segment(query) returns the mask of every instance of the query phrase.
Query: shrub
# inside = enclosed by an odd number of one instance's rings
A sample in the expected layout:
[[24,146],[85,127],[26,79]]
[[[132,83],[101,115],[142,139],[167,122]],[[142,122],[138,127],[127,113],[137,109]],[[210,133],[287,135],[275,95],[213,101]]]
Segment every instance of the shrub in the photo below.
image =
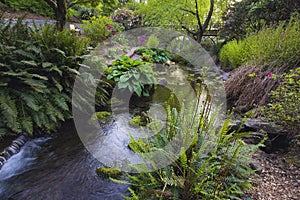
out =
[[111,17],[115,22],[122,24],[122,26],[126,29],[124,30],[129,30],[138,27],[141,23],[141,17],[132,10],[131,10],[127,8],[119,8],[115,10]]
[[89,20],[83,20],[83,25],[82,27],[84,31],[84,35],[89,38],[90,38],[91,44],[93,46],[95,46],[106,39],[114,35],[118,32],[122,30],[122,28],[118,23],[114,22],[111,18],[103,16],[98,16],[100,17],[93,17]]
[[80,57],[85,51],[87,44],[85,40],[79,38],[73,33],[67,30],[61,32],[57,32],[54,26],[47,26],[40,29],[30,30],[27,24],[23,24],[22,19],[19,19],[16,23],[1,21],[0,38],[1,43],[0,48],[0,85],[1,89],[0,106],[1,117],[0,130],[0,136],[12,132],[19,133],[23,131],[32,134],[36,131],[50,132],[54,130],[59,126],[60,122],[70,117],[70,96],[74,78],[78,74],[77,70],[81,61]]
[[300,102],[300,66],[294,70],[291,69],[289,73],[285,73],[280,76],[274,77],[275,79],[279,79],[281,83],[276,89],[270,92],[270,99],[268,104],[262,108],[262,116],[266,118],[267,120],[272,122],[283,127],[289,131],[289,136],[291,137],[297,134],[300,135],[300,106],[299,108]]
[[[245,43],[239,43],[238,41],[234,40],[227,44],[221,49],[219,57],[220,57],[220,60],[222,67],[227,68],[236,68],[238,67],[246,61],[248,60],[248,56],[244,49],[245,49]],[[245,53],[243,55],[243,49]]]
[[151,87],[155,84],[156,80],[154,76],[154,73],[152,69],[152,64],[138,60],[132,60],[127,56],[121,56],[120,58],[113,62],[111,66],[106,69],[107,79],[112,80],[116,83],[119,89],[128,89],[130,92],[135,93],[139,96],[149,96],[149,92]]
[[227,43],[222,49],[220,53],[220,57],[221,65],[225,66],[229,65],[234,68],[246,63],[246,62],[264,66],[274,66],[276,63],[276,66],[294,66],[298,64],[300,60],[300,52],[299,48],[300,42],[299,34],[300,24],[300,19],[299,15],[294,15],[290,20],[288,24],[281,23],[278,27],[265,28],[256,34],[246,37],[245,39],[238,42],[235,40]]
[[159,63],[166,63],[170,58],[170,54],[167,52],[161,49],[151,49],[143,47],[142,47],[138,49],[134,52],[142,56],[142,59],[148,62]]
[[[190,112],[183,111],[184,109],[178,113],[175,108],[171,109],[167,108],[168,117],[165,129],[158,132],[153,137],[146,139],[137,139],[131,138],[130,148],[143,157],[143,153],[153,151],[164,147],[179,134],[184,143],[186,138],[193,138],[190,147],[185,151],[181,149],[179,158],[174,160],[172,164],[163,168],[147,173],[128,174],[129,181],[125,182],[114,179],[111,180],[121,183],[125,183],[133,186],[129,190],[131,193],[131,197],[125,197],[125,199],[223,199],[242,199],[243,191],[250,187],[249,176],[253,171],[249,168],[249,159],[252,153],[257,150],[258,146],[251,145],[247,145],[240,139],[244,134],[227,134],[229,121],[226,121],[222,127],[217,128],[213,128],[214,120],[213,114],[209,118],[205,111],[194,110]],[[140,165],[135,168],[137,172],[146,168]],[[173,156],[169,152],[166,152],[169,158]],[[209,146],[213,149],[208,151]]]

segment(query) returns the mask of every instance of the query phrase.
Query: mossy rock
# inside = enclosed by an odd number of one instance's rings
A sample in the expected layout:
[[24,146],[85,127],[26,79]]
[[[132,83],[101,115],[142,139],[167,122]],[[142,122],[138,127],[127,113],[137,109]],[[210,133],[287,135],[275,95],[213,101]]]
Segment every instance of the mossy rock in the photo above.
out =
[[111,115],[112,114],[106,111],[100,111],[102,112],[97,112],[93,115],[91,119],[94,120],[98,120],[102,121],[103,120],[107,120]]
[[130,122],[129,123],[134,126],[146,126],[150,121],[150,119],[146,114],[142,116],[138,115],[132,118]]
[[103,178],[118,178],[121,174],[122,176],[122,171],[120,169],[116,168],[114,168],[100,167],[96,169],[96,173],[99,174],[97,175]]

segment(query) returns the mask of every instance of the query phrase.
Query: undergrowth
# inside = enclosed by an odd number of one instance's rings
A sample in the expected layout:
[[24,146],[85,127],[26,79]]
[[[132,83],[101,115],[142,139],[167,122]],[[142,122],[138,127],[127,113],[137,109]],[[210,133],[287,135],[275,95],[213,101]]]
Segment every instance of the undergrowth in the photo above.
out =
[[79,38],[73,33],[67,30],[60,32],[56,31],[55,27],[49,25],[39,29],[36,27],[32,30],[20,19],[16,22],[7,22],[1,18],[0,39],[0,114],[0,134],[2,136],[11,132],[18,133],[25,131],[30,134],[39,131],[46,133],[55,130],[61,122],[67,119],[71,116],[70,111],[70,104],[71,100],[70,96],[74,78],[78,73],[79,64],[81,61],[80,55],[86,53],[87,41]]
[[[129,181],[122,181],[111,178],[115,182],[132,185],[129,189],[131,196],[123,197],[128,200],[149,199],[174,200],[181,199],[185,200],[204,199],[242,199],[244,191],[251,187],[249,176],[253,172],[249,164],[251,155],[257,150],[259,145],[247,145],[240,139],[249,133],[234,133],[228,134],[228,125],[229,121],[216,125],[216,116],[208,114],[209,110],[204,109],[200,111],[197,109],[193,109],[188,112],[184,109],[179,112],[169,107],[167,110],[168,115],[167,126],[164,130],[159,130],[154,137],[146,139],[137,139],[131,138],[130,148],[144,158],[146,152],[151,152],[159,149],[167,155],[171,155],[169,151],[164,148],[179,137],[182,141],[175,144],[184,144],[188,141],[192,141],[187,149],[176,145],[172,148],[180,148],[180,153],[178,157],[173,160],[172,164],[155,170],[151,172],[144,172],[146,166],[141,165],[133,166],[138,173],[132,174],[127,174]],[[155,163],[148,163],[155,168]],[[147,157],[145,159],[152,159]]]

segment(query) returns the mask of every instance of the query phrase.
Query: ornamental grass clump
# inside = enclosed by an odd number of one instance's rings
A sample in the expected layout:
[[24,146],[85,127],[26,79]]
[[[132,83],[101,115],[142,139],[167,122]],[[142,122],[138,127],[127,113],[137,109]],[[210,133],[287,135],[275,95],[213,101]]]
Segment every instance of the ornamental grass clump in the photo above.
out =
[[220,62],[223,67],[229,67],[236,68],[242,65],[247,64],[254,64],[259,65],[263,67],[274,66],[294,66],[300,63],[300,48],[299,50],[300,43],[299,31],[300,27],[300,18],[298,14],[294,14],[288,23],[281,22],[279,26],[275,27],[268,27],[264,28],[256,34],[251,35],[247,37],[243,40],[238,41],[234,40],[226,44],[222,49],[220,53]]

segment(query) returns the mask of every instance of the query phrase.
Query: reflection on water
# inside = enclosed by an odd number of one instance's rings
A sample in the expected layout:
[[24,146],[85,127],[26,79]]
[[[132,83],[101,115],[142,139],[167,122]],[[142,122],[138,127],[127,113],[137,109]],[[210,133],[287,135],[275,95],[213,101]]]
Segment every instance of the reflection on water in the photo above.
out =
[[12,157],[4,166],[0,172],[0,199],[31,200],[92,200],[114,200],[123,199],[120,194],[127,194],[127,186],[114,183],[108,180],[98,177],[95,171],[97,167],[102,166],[99,162],[89,154],[82,144],[76,133],[73,123],[69,122],[66,126],[59,131],[59,133],[52,137],[45,137],[32,140],[26,143],[19,154]]

